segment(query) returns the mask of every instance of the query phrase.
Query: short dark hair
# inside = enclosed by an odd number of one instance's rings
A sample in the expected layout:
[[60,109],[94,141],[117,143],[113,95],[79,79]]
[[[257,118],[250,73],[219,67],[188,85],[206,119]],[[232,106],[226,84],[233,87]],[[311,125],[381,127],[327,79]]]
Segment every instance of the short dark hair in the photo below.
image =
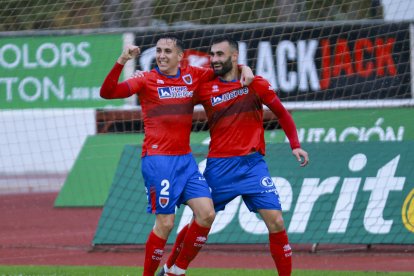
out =
[[170,33],[166,33],[158,36],[156,41],[158,42],[159,40],[164,39],[169,39],[175,42],[177,48],[179,48],[183,53],[184,49],[184,44],[182,40],[177,36],[174,34]]
[[227,35],[220,35],[222,36],[214,37],[211,44],[212,45],[217,44],[223,42],[228,42],[231,47],[235,50],[238,51],[238,43],[233,39],[229,36]]

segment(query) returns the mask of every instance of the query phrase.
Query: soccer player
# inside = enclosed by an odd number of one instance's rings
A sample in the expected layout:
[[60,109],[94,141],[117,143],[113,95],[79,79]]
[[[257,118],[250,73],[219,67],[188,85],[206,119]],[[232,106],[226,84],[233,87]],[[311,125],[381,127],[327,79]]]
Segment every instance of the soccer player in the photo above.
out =
[[[259,213],[268,228],[270,251],[279,275],[283,276],[291,275],[292,267],[291,258],[292,254],[284,224],[279,196],[275,185],[272,180],[263,157],[265,153],[265,145],[263,123],[263,103],[278,117],[279,122],[288,138],[293,154],[303,167],[309,163],[308,153],[302,149],[299,142],[294,121],[288,111],[284,108],[269,82],[257,75],[248,87],[243,87],[237,82],[238,76],[236,65],[238,58],[238,44],[229,37],[223,36],[214,40],[211,47],[211,65],[218,77],[212,81],[202,84],[194,99],[203,105],[207,115],[211,138],[204,176],[211,189],[214,206],[216,212],[223,210],[228,203],[238,196],[242,196],[244,202],[250,211]],[[181,243],[179,239],[188,228],[184,227],[177,237],[174,247],[174,251],[179,251]],[[174,266],[174,255],[172,253],[164,266],[164,270]]]
[[[156,59],[157,67],[149,72],[143,72],[143,77],[134,77],[118,84],[119,77],[126,62],[137,57],[140,52],[139,47],[131,45],[126,47],[105,79],[100,92],[101,97],[108,99],[126,98],[134,94],[138,95],[142,108],[145,136],[142,148],[142,169],[148,201],[147,212],[156,214],[156,219],[154,227],[147,239],[143,276],[154,275],[162,258],[166,242],[174,224],[176,206],[186,204],[194,211],[194,217],[187,229],[186,235],[182,237],[183,243],[181,253],[176,260],[176,272],[169,275],[184,275],[189,264],[195,257],[205,242],[215,216],[213,205],[209,188],[192,155],[189,143],[192,124],[193,102],[193,91],[202,83],[213,79],[216,73],[211,69],[205,69],[189,66],[182,69],[179,65],[183,57],[183,42],[175,36],[167,34],[160,37],[156,44]],[[250,68],[242,66],[247,84],[254,77]]]

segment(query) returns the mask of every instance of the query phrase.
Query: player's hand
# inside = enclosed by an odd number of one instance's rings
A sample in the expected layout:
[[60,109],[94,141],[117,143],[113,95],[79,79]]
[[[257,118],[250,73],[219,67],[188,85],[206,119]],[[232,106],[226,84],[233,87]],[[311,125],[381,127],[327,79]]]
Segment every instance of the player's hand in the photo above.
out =
[[293,150],[292,149],[292,153],[300,163],[301,168],[302,167],[306,166],[309,162],[309,160],[308,153],[302,149],[301,148],[297,148]]
[[132,59],[135,59],[140,53],[140,49],[138,46],[132,45],[126,45],[122,53],[118,59],[118,63],[122,64],[123,66],[128,60]]
[[138,78],[146,76],[144,75],[145,71],[137,70],[136,70],[130,78]]
[[250,67],[246,66],[242,66],[241,71],[241,77],[240,82],[242,86],[247,86],[251,84],[254,78],[254,75]]

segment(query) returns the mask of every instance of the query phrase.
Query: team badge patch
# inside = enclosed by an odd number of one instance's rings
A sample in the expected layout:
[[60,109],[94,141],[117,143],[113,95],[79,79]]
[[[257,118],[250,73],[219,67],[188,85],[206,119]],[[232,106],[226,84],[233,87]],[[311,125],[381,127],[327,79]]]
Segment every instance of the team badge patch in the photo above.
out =
[[261,179],[261,183],[260,183],[263,187],[267,188],[274,187],[274,184],[271,178],[269,177],[264,177]]
[[191,83],[192,85],[192,76],[189,74],[185,75],[182,77],[182,78],[186,84],[190,85]]
[[169,201],[169,198],[167,197],[159,197],[159,203],[162,208],[164,208],[168,205]]

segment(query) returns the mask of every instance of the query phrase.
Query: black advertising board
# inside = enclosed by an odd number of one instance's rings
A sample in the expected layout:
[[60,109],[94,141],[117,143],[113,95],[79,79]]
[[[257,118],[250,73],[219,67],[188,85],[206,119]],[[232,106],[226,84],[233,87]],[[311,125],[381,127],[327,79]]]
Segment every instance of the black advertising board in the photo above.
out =
[[[249,65],[256,75],[260,75],[268,79],[283,101],[308,101],[386,99],[411,99],[410,46],[409,23],[383,24],[325,24],[302,25],[298,24],[290,25],[265,25],[209,26],[204,28],[200,27],[189,30],[174,30],[175,34],[183,39],[186,47],[184,63],[200,66],[209,66],[209,59],[208,52],[210,43],[215,36],[226,34],[239,42],[239,62]],[[143,54],[137,62],[137,69],[148,70],[155,65],[155,50],[150,48],[155,46],[156,38],[159,32],[148,32],[142,33],[136,32],[135,44],[141,46]]]

